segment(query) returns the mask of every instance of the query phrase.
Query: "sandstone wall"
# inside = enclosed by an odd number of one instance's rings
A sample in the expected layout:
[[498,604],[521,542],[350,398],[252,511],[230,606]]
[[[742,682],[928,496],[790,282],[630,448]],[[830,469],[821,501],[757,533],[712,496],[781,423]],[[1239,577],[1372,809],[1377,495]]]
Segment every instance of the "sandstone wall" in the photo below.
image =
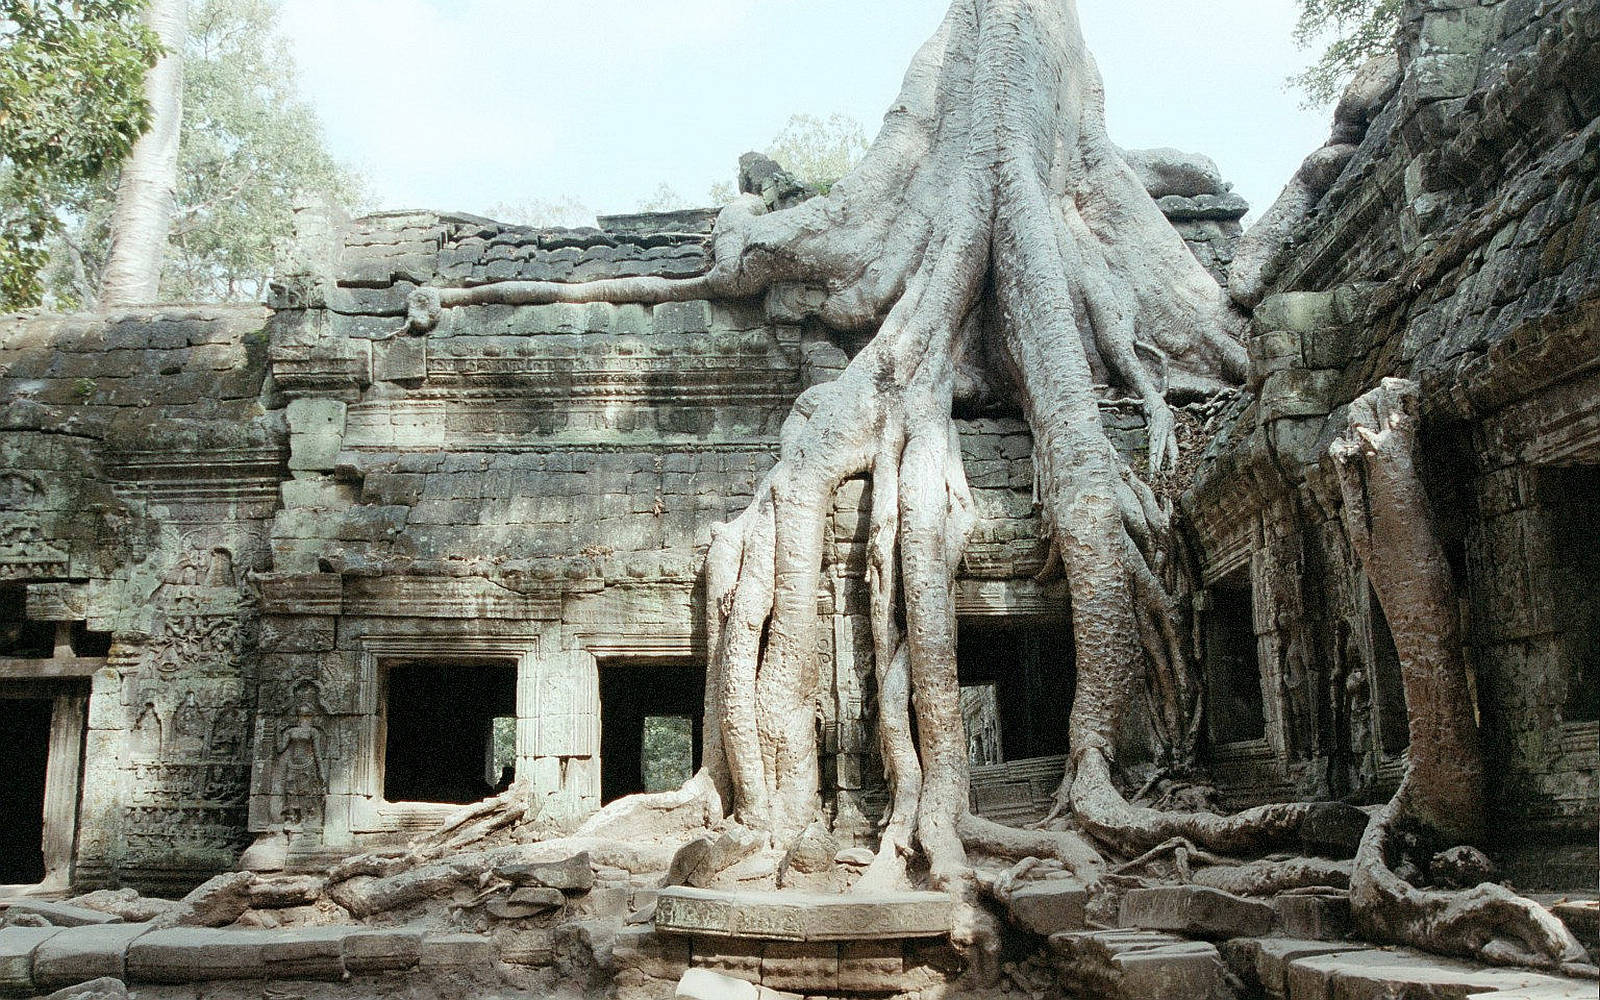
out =
[[1592,3],[1435,2],[1407,5],[1402,82],[1343,173],[1293,238],[1294,251],[1255,312],[1250,343],[1253,389],[1211,451],[1184,506],[1198,529],[1210,580],[1247,564],[1253,587],[1268,723],[1265,741],[1217,747],[1215,761],[1235,803],[1300,794],[1384,796],[1398,778],[1404,730],[1375,603],[1343,540],[1327,445],[1344,424],[1345,404],[1386,375],[1409,375],[1425,387],[1427,478],[1461,589],[1497,817],[1520,832],[1506,847],[1532,847],[1529,837],[1578,835],[1587,845],[1564,870],[1562,848],[1544,844],[1548,880],[1593,876],[1597,726],[1589,695],[1596,658],[1595,561],[1574,535],[1573,504],[1594,506],[1593,475],[1600,466],[1600,322],[1597,155],[1600,145],[1600,19]]
[[[68,794],[47,835],[47,861],[56,880],[182,883],[231,866],[242,845],[255,691],[255,573],[268,566],[267,535],[283,471],[285,435],[267,383],[265,309],[207,307],[101,317],[24,315],[0,318],[0,490],[0,586],[25,593],[27,620],[76,626],[67,645],[0,652],[0,695],[57,699],[51,766],[52,795]],[[62,839],[61,854],[49,858],[51,835]]]

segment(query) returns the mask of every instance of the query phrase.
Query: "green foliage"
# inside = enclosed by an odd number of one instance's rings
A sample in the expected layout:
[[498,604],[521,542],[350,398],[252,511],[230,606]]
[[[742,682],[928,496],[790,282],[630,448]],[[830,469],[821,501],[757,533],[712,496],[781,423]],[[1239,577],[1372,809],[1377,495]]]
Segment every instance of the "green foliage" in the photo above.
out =
[[692,776],[693,761],[692,722],[688,717],[674,716],[651,716],[644,719],[642,759],[645,792],[667,791],[679,788]]
[[1325,106],[1337,100],[1355,72],[1369,59],[1393,49],[1403,0],[1297,0],[1300,10],[1293,41],[1303,50],[1322,46],[1321,54],[1310,67],[1289,79],[1290,85],[1302,91],[1307,107]]
[[47,259],[45,243],[60,226],[59,208],[73,190],[101,176],[124,157],[149,123],[149,108],[143,96],[143,75],[161,53],[159,41],[141,22],[144,0],[0,0],[0,310],[37,305],[43,290],[39,275]]
[[[353,212],[363,197],[361,180],[327,153],[315,111],[298,95],[294,62],[284,39],[276,33],[277,0],[191,0],[187,38],[178,190],[161,285],[161,298],[170,301],[259,301],[291,245],[295,204],[321,200]],[[59,242],[49,274],[51,290],[63,306],[91,303],[109,248],[115,178],[106,176],[101,184],[81,194],[74,223]]]
[[824,194],[858,163],[869,147],[869,142],[859,121],[847,115],[835,114],[825,120],[809,114],[793,114],[769,147],[766,153],[803,183],[816,188]]

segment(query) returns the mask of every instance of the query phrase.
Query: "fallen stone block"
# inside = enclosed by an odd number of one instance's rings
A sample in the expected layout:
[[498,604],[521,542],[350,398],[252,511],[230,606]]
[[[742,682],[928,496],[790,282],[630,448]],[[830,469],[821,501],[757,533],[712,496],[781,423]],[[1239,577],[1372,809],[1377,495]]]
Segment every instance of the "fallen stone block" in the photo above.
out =
[[59,927],[74,927],[88,925],[119,923],[124,920],[121,916],[69,904],[35,900],[18,900],[9,904],[4,912],[7,918],[22,914],[29,914],[41,917],[51,925]]
[[121,980],[110,977],[101,977],[89,981],[73,984],[48,995],[42,1000],[126,1000],[129,995],[126,986]]
[[1145,931],[1117,930],[1109,931],[1063,932],[1050,936],[1049,944],[1058,974],[1069,991],[1106,1000],[1231,1000],[1232,994],[1225,981],[1223,964],[1216,948],[1210,943],[1184,940],[1171,935]]
[[687,970],[679,981],[674,996],[683,1000],[803,1000],[798,994],[782,992],[699,968]]
[[44,987],[54,987],[106,977],[121,980],[126,978],[126,954],[133,940],[152,930],[149,923],[120,923],[92,925],[69,929],[44,941],[35,952],[33,959],[33,976],[37,984]]
[[[1472,994],[1530,990],[1537,990],[1539,996],[1581,996],[1594,1000],[1595,984],[1520,969],[1483,967],[1407,949],[1384,950],[1370,949],[1311,956],[1290,961],[1286,981],[1286,1000],[1387,1000],[1394,997],[1424,997],[1430,1000],[1459,1000]],[[1569,992],[1581,986],[1584,992]]]
[[362,929],[348,933],[343,940],[343,959],[346,969],[353,974],[367,974],[408,969],[419,964],[422,936],[420,930],[396,929]]
[[515,885],[545,887],[575,893],[588,892],[595,885],[595,877],[589,854],[584,851],[560,861],[535,863],[510,862],[495,866],[493,874]]
[[344,978],[343,943],[350,930],[344,927],[304,927],[279,930],[263,947],[262,953],[267,979],[310,979],[339,980]]
[[1207,887],[1188,885],[1135,889],[1124,895],[1118,920],[1122,926],[1176,932],[1187,936],[1214,939],[1263,936],[1272,931],[1276,917],[1271,905]]
[[0,928],[0,994],[16,996],[32,995],[36,991],[32,973],[32,968],[35,952],[46,941],[57,934],[64,933],[64,928],[53,927],[14,927]]
[[1020,929],[1045,937],[1058,932],[1084,929],[1087,891],[1076,882],[1063,879],[1052,879],[1043,881],[1026,883],[1014,889],[1005,902],[1011,922]]
[[625,927],[618,932],[613,943],[613,958],[618,970],[633,969],[650,978],[676,981],[691,964],[691,943],[689,938],[679,935],[661,934],[648,927]]
[[500,919],[521,919],[535,916],[561,908],[565,903],[566,897],[559,889],[537,886],[516,889],[506,895],[492,898],[484,905],[487,912]]
[[182,983],[218,980],[262,978],[264,966],[262,954],[264,945],[280,932],[260,930],[233,930],[206,928],[181,927],[153,930],[133,940],[129,945],[127,957],[127,976],[130,981],[153,983]]
[[229,872],[215,876],[183,897],[174,909],[155,918],[156,927],[223,927],[236,921],[250,906],[250,886],[256,876],[249,872]]

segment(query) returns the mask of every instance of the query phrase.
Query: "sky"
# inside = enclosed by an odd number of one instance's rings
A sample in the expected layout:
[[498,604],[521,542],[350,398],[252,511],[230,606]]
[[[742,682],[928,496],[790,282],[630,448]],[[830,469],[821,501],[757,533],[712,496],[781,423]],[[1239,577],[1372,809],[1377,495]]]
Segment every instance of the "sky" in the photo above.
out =
[[[319,112],[333,154],[366,174],[377,209],[422,208],[486,213],[491,207],[571,199],[601,214],[633,211],[664,183],[694,204],[705,203],[712,183],[733,180],[741,152],[766,148],[793,113],[851,115],[874,135],[914,52],[939,24],[948,0],[283,0],[281,23],[299,67],[301,90]],[[1210,155],[1259,216],[1305,156],[1328,137],[1329,110],[1305,110],[1283,81],[1313,58],[1292,45],[1293,0],[1078,0],[1084,33],[1105,77],[1111,137],[1125,147],[1169,146]]]

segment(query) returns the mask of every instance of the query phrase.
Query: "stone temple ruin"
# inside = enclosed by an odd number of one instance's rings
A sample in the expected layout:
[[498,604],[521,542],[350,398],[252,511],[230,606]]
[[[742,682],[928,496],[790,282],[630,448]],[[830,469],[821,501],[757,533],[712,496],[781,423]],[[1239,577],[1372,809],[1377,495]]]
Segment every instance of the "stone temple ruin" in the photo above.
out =
[[[1172,410],[1153,410],[1107,349],[1090,357],[1100,429],[1170,520],[1171,656],[1140,665],[1106,760],[1129,803],[1199,817],[1311,801],[1257,851],[1204,824],[1138,839],[1065,797],[1088,767],[1068,717],[1088,654],[1047,500],[1036,403],[959,402],[955,421],[972,522],[950,584],[960,729],[951,759],[922,732],[924,814],[941,773],[958,774],[966,868],[945,879],[932,832],[880,851],[896,825],[893,678],[881,655],[878,475],[850,474],[825,500],[814,620],[800,633],[813,683],[797,717],[816,808],[791,828],[754,822],[748,790],[714,808],[672,788],[728,759],[731,644],[744,590],[718,579],[714,528],[758,508],[818,389],[844,383],[876,332],[836,322],[835,288],[786,276],[759,289],[715,283],[733,210],[603,217],[599,229],[526,229],[465,215],[406,211],[347,221],[304,209],[295,258],[265,307],[159,306],[119,315],[18,314],[0,321],[0,909],[0,996],[491,996],[1280,998],[1595,996],[1600,748],[1600,12],[1592,2],[1408,2],[1400,57],[1369,66],[1340,105],[1331,136],[1248,233],[1242,203],[1205,158],[1159,151],[1120,153],[1191,255],[1231,296],[1248,362],[1237,379],[1195,371],[1140,339],[1136,353]],[[1415,427],[1425,533],[1447,586],[1468,706],[1484,764],[1483,825],[1471,848],[1430,840],[1396,811],[1430,793],[1422,779],[1387,807],[1419,751],[1419,613],[1384,573],[1381,437]],[[768,160],[745,158],[743,207],[772,219],[819,204]],[[1543,928],[1554,948],[1505,948],[1519,919]],[[1170,417],[1177,463],[1151,448],[1155,412]],[[912,708],[929,712],[913,649]],[[764,663],[787,635],[760,633]]]

